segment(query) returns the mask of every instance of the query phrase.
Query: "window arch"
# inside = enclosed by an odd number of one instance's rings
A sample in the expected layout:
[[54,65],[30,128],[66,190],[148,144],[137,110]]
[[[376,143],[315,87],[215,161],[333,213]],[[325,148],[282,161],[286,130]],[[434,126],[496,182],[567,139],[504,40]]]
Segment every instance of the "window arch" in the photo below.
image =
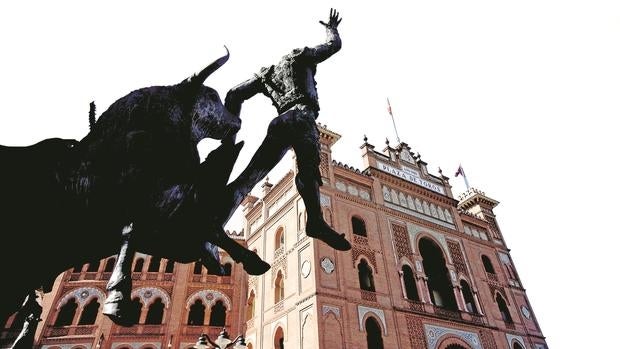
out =
[[111,257],[107,259],[104,269],[104,272],[113,272],[116,261],[116,259],[115,257]]
[[353,234],[366,237],[367,236],[367,232],[365,223],[363,219],[357,216],[353,216],[351,219],[351,222]]
[[372,270],[365,259],[362,258],[360,262],[357,267],[358,271],[358,276],[360,287],[360,289],[368,291],[375,292],[374,280]]
[[100,266],[100,262],[99,260],[94,262],[89,263],[87,268],[87,272],[97,272]]
[[203,267],[201,263],[197,262],[194,263],[194,267],[193,274],[196,275],[201,275]]
[[137,324],[140,320],[141,315],[142,311],[142,306],[143,306],[141,301],[139,297],[134,297],[131,302],[129,310],[128,322],[132,324]]
[[247,321],[251,320],[254,316],[255,306],[255,295],[254,290],[252,290],[248,298],[246,306],[246,319]]
[[147,272],[158,272],[160,268],[161,262],[161,258],[159,257],[151,257],[148,268]]
[[226,308],[224,305],[222,300],[219,300],[211,307],[209,323],[209,326],[215,326],[224,327],[226,322]]
[[77,307],[78,305],[75,297],[72,297],[59,309],[56,320],[54,326],[60,327],[61,326],[70,326],[73,322],[74,318],[76,314]]
[[461,280],[460,284],[461,288],[461,290],[465,303],[465,307],[469,313],[479,313],[475,303],[474,296],[469,285],[465,280]]
[[133,272],[142,272],[143,270],[144,263],[144,259],[142,258],[137,258],[135,262]]
[[282,327],[278,327],[275,332],[274,341],[274,348],[277,349],[284,349],[284,333]]
[[188,317],[188,325],[199,326],[205,325],[204,324],[205,311],[206,307],[205,306],[199,298],[190,308],[189,314]]
[[402,268],[402,274],[405,290],[406,298],[410,300],[419,301],[419,296],[418,291],[416,286],[415,277],[413,271],[410,266],[405,264]]
[[481,257],[483,264],[484,268],[487,273],[496,274],[496,273],[489,257],[485,255],[482,255]]
[[381,328],[377,321],[371,316],[366,319],[365,325],[367,340],[367,345],[369,349],[384,349]]
[[79,320],[78,325],[91,325],[95,323],[99,310],[100,304],[97,298],[93,298],[84,308],[81,315]]
[[512,316],[511,318],[510,312],[507,306],[507,304],[503,297],[498,293],[496,295],[496,302],[498,306],[502,320],[507,323],[513,323]]
[[512,346],[512,349],[523,349],[523,347],[516,341],[515,341]]
[[154,324],[152,325],[162,324],[163,321],[164,305],[161,298],[157,297],[151,304],[148,309],[146,317],[145,324]]
[[175,262],[173,260],[169,260],[169,258],[166,263],[165,269],[165,273],[173,273],[175,268]]
[[275,281],[275,290],[274,303],[278,303],[284,299],[284,280],[283,275],[281,270],[279,270]]
[[448,345],[445,349],[468,349],[463,346],[459,344],[452,344]]
[[223,276],[231,276],[232,270],[232,264],[230,263],[225,263],[223,266]]
[[275,250],[277,250],[282,247],[284,246],[284,229],[281,227],[280,227],[276,230],[275,237]]
[[419,242],[419,250],[423,260],[423,268],[428,279],[427,283],[431,299],[434,305],[451,310],[458,310],[452,284],[450,278],[442,250],[434,241],[428,238],[422,238]]

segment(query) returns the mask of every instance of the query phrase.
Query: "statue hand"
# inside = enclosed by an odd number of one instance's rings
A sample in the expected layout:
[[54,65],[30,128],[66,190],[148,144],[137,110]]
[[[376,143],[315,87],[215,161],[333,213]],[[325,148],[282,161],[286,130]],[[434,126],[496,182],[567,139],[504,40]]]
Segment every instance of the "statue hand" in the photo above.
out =
[[322,22],[324,21],[319,21],[320,23],[321,24],[328,28],[337,28],[340,23],[342,19],[343,18],[339,18],[339,14],[334,8],[330,9],[330,15],[328,23]]

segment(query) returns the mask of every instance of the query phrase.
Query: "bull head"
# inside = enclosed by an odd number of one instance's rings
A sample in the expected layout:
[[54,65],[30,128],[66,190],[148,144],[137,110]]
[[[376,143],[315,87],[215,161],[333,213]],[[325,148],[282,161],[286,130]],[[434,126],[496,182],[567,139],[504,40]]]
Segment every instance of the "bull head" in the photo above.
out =
[[241,121],[239,117],[229,112],[224,106],[217,92],[213,89],[203,85],[206,78],[228,61],[230,55],[226,47],[226,55],[219,58],[199,72],[184,80],[179,85],[188,96],[192,96],[188,110],[192,120],[192,138],[196,143],[205,138],[223,139],[230,135],[234,135],[240,129]]

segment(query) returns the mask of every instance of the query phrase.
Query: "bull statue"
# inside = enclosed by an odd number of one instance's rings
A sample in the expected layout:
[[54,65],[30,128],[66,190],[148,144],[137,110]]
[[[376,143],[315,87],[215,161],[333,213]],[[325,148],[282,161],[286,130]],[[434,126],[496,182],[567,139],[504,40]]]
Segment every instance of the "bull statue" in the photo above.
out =
[[[223,191],[234,163],[243,143],[234,144],[234,134],[240,129],[240,119],[225,108],[216,90],[203,85],[206,78],[225,63],[230,54],[223,55],[198,73],[174,85],[146,87],[132,92],[113,103],[92,126],[90,131],[82,140],[48,139],[28,147],[0,147],[0,183],[1,187],[0,226],[4,239],[0,265],[4,265],[5,286],[0,304],[0,317],[6,318],[28,294],[42,285],[49,291],[56,276],[74,265],[97,260],[119,253],[118,261],[109,284],[110,295],[103,310],[118,323],[124,323],[123,314],[120,308],[131,285],[128,269],[135,250],[183,263],[200,261],[211,271],[221,271],[216,245],[227,251],[236,262],[241,262],[248,273],[257,275],[266,272],[270,267],[253,252],[246,249],[227,236],[220,225],[210,215],[215,199]],[[197,150],[197,143],[206,138],[226,140],[201,163]]]

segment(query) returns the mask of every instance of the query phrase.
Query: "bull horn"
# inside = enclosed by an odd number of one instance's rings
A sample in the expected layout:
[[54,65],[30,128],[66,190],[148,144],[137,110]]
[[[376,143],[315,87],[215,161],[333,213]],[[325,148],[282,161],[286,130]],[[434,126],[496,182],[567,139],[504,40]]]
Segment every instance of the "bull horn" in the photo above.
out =
[[218,69],[228,61],[230,55],[228,49],[225,45],[224,47],[226,50],[226,55],[219,58],[206,67],[198,73],[193,75],[185,80],[184,82],[193,85],[202,85],[206,78]]

